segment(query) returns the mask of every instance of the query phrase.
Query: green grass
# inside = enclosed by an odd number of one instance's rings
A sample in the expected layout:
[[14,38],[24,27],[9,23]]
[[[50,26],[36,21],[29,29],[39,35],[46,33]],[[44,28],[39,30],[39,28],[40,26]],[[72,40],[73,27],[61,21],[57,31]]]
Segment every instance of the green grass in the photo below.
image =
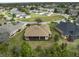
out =
[[20,46],[23,41],[24,41],[23,38],[24,31],[20,32],[17,32],[15,36],[11,38],[10,38],[8,42],[10,46],[9,45],[10,49],[12,46]]
[[79,39],[77,39],[72,42],[68,42],[68,48],[72,50],[76,51],[77,45],[79,45]]
[[[5,42],[9,44],[8,46],[9,50],[9,51],[14,47],[20,47],[23,42],[26,41],[26,43],[27,43],[33,48],[37,48],[35,47],[40,46],[44,48],[47,48],[51,46],[55,43],[53,40],[54,39],[50,39],[46,41],[37,41],[39,40],[35,41],[27,41],[23,39],[25,30],[21,31],[23,32],[17,32],[16,35],[11,38],[7,41]],[[55,30],[52,31],[55,31],[51,33],[54,33],[51,35],[58,34]]]
[[[14,37],[10,38],[9,42],[8,40],[9,46],[10,49],[16,46],[20,46],[23,41],[25,41],[23,38],[24,36],[24,31],[21,32],[16,34]],[[32,48],[36,48],[37,46],[41,46],[45,48],[48,47],[50,47],[53,43],[52,44],[53,40],[49,40],[47,41],[27,41],[25,42],[28,43]]]
[[12,49],[16,47],[19,48],[20,48],[22,43],[24,42],[23,37],[24,31],[20,32],[17,32],[16,35],[6,41],[1,44],[0,45],[0,57],[1,55],[4,56],[12,56]]
[[18,20],[31,22],[35,21],[36,18],[41,18],[43,22],[44,21],[45,22],[49,21],[60,20],[66,18],[64,16],[58,15],[45,16],[42,16],[38,14],[31,14],[31,18],[26,19],[24,18],[20,19],[16,19]]
[[[21,32],[17,32],[16,35],[9,39],[10,39],[2,44],[0,44],[0,47],[3,47],[3,50],[0,50],[0,53],[2,53],[3,54],[3,56],[13,56],[11,55],[11,51],[14,47],[20,47],[22,43],[25,41],[23,38],[24,37],[24,31],[26,31],[24,30]],[[51,47],[53,44],[56,43],[56,42],[54,42],[53,38],[47,41],[26,41],[26,43],[28,43],[33,49],[36,48],[37,46],[40,46],[44,48],[48,48]],[[77,45],[79,45],[79,40],[78,39],[73,42],[68,42],[68,46],[67,45],[68,49],[70,49],[71,51],[76,51],[76,47],[77,47]],[[52,36],[54,36],[55,34],[61,35],[54,28],[57,25],[54,23],[52,25],[49,24],[51,26],[53,26],[53,28],[51,27],[50,29],[51,29],[51,32],[52,32]],[[61,37],[59,38],[60,40],[57,42],[58,44],[61,44],[62,42],[65,42],[65,40],[63,39]],[[6,44],[5,43],[7,43],[8,45],[7,53],[5,54],[5,49],[6,49],[6,46],[5,46]],[[2,52],[2,51],[4,51]],[[4,47],[5,47],[5,48]],[[4,52],[4,53],[3,52]]]
[[[23,41],[25,41],[23,38],[24,36],[24,32],[25,30],[21,32],[16,34],[14,37],[10,38],[9,42],[8,40],[9,46],[9,48],[13,48],[15,46],[20,46]],[[51,46],[55,43],[53,39],[54,38],[50,39],[46,41],[37,41],[39,40],[35,41],[27,41],[25,42],[27,43],[33,48],[37,48],[35,47],[40,46],[44,48],[47,48]],[[57,33],[55,29],[52,29],[52,35],[55,36],[53,35],[58,34],[59,35],[58,31]],[[59,43],[62,42],[60,37],[60,42],[57,43],[61,44]],[[53,24],[53,26],[54,26],[54,25]]]

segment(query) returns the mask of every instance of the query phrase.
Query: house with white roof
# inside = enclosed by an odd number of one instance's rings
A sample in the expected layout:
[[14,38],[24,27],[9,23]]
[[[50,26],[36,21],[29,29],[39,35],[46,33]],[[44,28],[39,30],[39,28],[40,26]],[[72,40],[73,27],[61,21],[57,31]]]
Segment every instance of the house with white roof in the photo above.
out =
[[74,9],[76,10],[72,9],[70,9],[69,12],[70,15],[73,16],[77,16],[79,11],[79,10]]
[[16,16],[16,18],[30,18],[31,16],[26,14],[25,12],[22,12],[17,9],[19,8],[15,8],[11,9],[10,13],[13,14],[17,15]]

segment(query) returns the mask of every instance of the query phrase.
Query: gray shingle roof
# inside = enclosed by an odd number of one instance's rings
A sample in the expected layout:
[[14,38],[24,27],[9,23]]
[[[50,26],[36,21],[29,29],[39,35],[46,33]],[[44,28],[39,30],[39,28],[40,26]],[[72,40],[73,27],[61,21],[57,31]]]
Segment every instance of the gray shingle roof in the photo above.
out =
[[59,22],[61,23],[56,26],[64,33],[61,34],[66,35],[72,35],[73,38],[79,38],[79,25],[75,25],[74,23],[68,22]]
[[7,32],[11,33],[18,29],[19,29],[25,24],[23,23],[17,23],[14,25],[11,23],[10,23],[0,26],[0,30],[1,28],[6,30]]
[[8,23],[4,25],[0,26],[0,41],[3,40],[1,41],[8,39],[10,35],[14,34],[15,33],[17,32],[15,31],[19,31],[17,30],[22,28],[23,25],[24,27],[24,23],[20,23],[22,22],[18,23],[17,22],[14,26],[12,23]]

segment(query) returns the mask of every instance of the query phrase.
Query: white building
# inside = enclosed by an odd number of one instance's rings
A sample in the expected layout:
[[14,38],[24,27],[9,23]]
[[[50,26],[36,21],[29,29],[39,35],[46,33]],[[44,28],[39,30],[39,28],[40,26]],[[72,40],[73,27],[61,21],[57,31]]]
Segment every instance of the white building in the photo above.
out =
[[69,12],[70,15],[73,16],[77,16],[79,11],[79,10],[70,9]]
[[13,14],[15,14],[16,18],[30,18],[31,16],[26,14],[25,12],[22,12],[17,9],[18,8],[14,8],[12,9],[11,9],[10,13]]

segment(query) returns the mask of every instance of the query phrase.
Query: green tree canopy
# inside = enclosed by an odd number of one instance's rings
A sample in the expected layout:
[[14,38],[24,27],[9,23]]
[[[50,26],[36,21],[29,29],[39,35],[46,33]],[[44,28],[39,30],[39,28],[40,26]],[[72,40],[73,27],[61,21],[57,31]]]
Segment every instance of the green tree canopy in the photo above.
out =
[[29,56],[27,57],[32,56],[32,50],[30,46],[28,46],[30,45],[25,42],[23,42],[21,46],[21,56],[26,57],[24,56]]

